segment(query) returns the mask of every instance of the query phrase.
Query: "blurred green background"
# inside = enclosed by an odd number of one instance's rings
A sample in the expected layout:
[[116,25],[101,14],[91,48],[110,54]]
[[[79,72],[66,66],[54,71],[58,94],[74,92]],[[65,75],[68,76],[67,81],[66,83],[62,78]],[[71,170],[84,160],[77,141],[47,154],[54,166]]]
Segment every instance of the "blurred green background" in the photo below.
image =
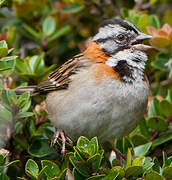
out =
[[[171,0],[61,0],[0,0],[0,114],[0,147],[5,148],[0,150],[0,179],[65,179],[107,179],[128,180],[142,179],[151,180],[172,179],[172,65],[172,4]],[[108,150],[104,150],[99,146],[96,138],[89,140],[83,137],[79,138],[78,142],[72,146],[67,143],[67,153],[64,158],[60,153],[61,141],[59,140],[55,148],[50,147],[50,142],[55,131],[54,127],[49,121],[45,108],[45,97],[41,96],[30,98],[29,92],[17,97],[13,89],[19,86],[26,85],[36,85],[43,79],[53,70],[78,53],[85,50],[91,37],[97,32],[100,23],[104,20],[114,18],[119,18],[128,20],[138,26],[142,32],[149,34],[153,36],[152,40],[144,43],[153,45],[155,50],[149,52],[149,60],[146,67],[146,71],[150,84],[150,93],[148,107],[144,117],[135,130],[125,137],[115,140],[114,146],[126,156],[126,160],[122,163],[113,155],[109,156]]]

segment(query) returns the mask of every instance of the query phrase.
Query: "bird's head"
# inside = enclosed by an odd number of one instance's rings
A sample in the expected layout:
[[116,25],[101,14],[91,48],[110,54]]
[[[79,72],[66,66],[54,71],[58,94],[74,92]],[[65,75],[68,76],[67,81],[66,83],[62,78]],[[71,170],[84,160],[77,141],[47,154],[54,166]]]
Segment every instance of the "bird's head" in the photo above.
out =
[[149,46],[143,45],[141,45],[144,40],[149,39],[152,37],[152,36],[142,33],[136,26],[131,23],[127,21],[118,19],[113,19],[115,20],[106,20],[101,23],[100,26],[98,33],[94,36],[93,41],[96,42],[105,53],[106,54],[110,56],[113,55],[118,52],[123,50],[132,48],[137,49],[143,51],[149,49]]
[[[137,74],[141,74],[141,79],[144,75],[145,62],[147,61],[147,56],[145,52],[146,51],[152,48],[150,46],[142,44],[144,40],[151,39],[152,36],[142,33],[136,26],[131,23],[127,21],[118,19],[113,19],[115,20],[106,20],[103,22],[101,24],[97,34],[94,36],[92,41],[88,47],[86,51],[87,55],[97,62],[102,62],[115,69],[120,71],[121,75],[122,75],[121,79],[127,79],[124,70],[131,71],[131,72],[135,71],[135,75],[132,76],[137,76]],[[128,82],[133,81],[131,80],[135,78],[130,77],[129,78]]]

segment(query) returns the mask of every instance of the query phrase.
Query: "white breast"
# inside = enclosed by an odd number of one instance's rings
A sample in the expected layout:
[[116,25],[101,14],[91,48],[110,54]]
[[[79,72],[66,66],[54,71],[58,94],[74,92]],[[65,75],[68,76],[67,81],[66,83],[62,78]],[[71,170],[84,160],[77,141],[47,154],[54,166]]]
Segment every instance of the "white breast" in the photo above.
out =
[[81,135],[85,136],[89,138],[96,136],[102,141],[108,140],[112,140],[112,138],[124,136],[134,129],[143,115],[145,111],[147,105],[148,91],[148,84],[143,81],[136,81],[132,84],[127,84],[118,80],[106,76],[100,80],[93,78],[94,74],[93,67],[90,67],[90,69],[84,71],[72,77],[74,78],[69,87],[68,90],[62,90],[54,92],[49,94],[46,101],[47,110],[50,118],[57,128],[62,128],[68,136],[75,140]]

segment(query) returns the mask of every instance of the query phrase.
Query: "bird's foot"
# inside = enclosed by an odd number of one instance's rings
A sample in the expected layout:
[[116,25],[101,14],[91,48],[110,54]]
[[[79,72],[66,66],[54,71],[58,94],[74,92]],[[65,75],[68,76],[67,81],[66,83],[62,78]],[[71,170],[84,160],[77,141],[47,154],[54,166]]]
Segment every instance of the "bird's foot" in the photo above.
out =
[[51,142],[51,146],[53,147],[56,143],[59,137],[60,138],[62,139],[62,146],[61,153],[64,157],[66,150],[66,142],[67,142],[72,145],[73,145],[73,143],[71,139],[67,136],[65,134],[63,130],[62,129],[58,129],[54,134],[54,136]]

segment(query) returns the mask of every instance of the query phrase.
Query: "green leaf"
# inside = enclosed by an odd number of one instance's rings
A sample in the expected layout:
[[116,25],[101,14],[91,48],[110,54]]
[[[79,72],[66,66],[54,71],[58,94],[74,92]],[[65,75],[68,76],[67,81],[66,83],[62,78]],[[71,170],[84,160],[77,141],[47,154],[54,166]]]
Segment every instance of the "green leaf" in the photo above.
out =
[[39,180],[43,174],[44,176],[45,171],[48,167],[49,166],[44,166],[46,167],[42,168],[38,175]]
[[132,146],[132,145],[128,139],[127,137],[122,137],[124,138],[118,139],[116,141],[116,148],[118,148],[119,149],[121,153],[126,154],[127,154],[128,150],[128,148],[131,148]]
[[82,180],[86,178],[80,174],[75,167],[74,169],[73,167],[72,175],[73,173],[74,179],[78,180]]
[[137,157],[133,160],[132,165],[133,166],[141,166],[142,165],[143,157]]
[[131,139],[134,146],[134,147],[144,144],[148,142],[147,140],[143,135],[139,134],[136,134],[130,137],[130,139]]
[[16,57],[18,56],[11,56],[7,57],[4,57],[0,59],[0,73],[6,75],[4,76],[8,76],[12,74],[15,69],[16,61]]
[[42,56],[34,55],[36,56],[32,56],[32,57],[28,59],[28,63],[32,73],[36,73],[37,74],[42,73],[42,72],[44,68],[44,63],[43,56]]
[[154,164],[152,161],[152,158],[148,157],[143,157],[143,162],[142,162],[144,170],[144,174],[145,174],[149,171],[153,169],[152,168]]
[[36,178],[28,169],[26,170],[25,171],[25,172],[27,175],[28,176],[33,180],[37,180],[37,176]]
[[34,37],[38,39],[40,38],[40,36],[39,32],[38,32],[30,26],[24,23],[23,25],[22,23],[22,27]]
[[[0,68],[0,73],[2,74],[5,71],[11,70],[11,67],[7,67],[7,68]],[[1,63],[0,63],[1,64]],[[0,66],[1,66],[1,65]]]
[[29,107],[30,109],[31,104],[31,100],[26,100],[28,101],[23,102],[21,109],[22,112],[24,112],[28,111]]
[[148,172],[145,177],[145,180],[163,180],[163,179],[157,172],[153,171],[149,172]]
[[82,155],[82,153],[78,147],[74,147],[75,152],[74,155],[76,161],[81,161],[85,162],[85,161],[82,156],[81,153]]
[[21,112],[26,112],[29,108],[31,104],[30,95],[30,93],[28,92],[24,92],[22,95],[21,94],[17,100],[17,106],[23,111]]
[[7,92],[7,97],[9,101],[12,106],[15,105],[16,105],[17,100],[17,96],[14,91],[15,90],[12,90],[8,89]]
[[118,159],[113,159],[112,162],[112,166],[120,166],[120,160]]
[[168,160],[166,152],[163,151],[162,153],[163,157],[163,168],[167,166],[168,166]]
[[152,144],[153,148],[154,147],[158,146],[168,141],[172,140],[172,132],[168,132],[166,133],[165,133],[161,135],[160,136],[160,137],[154,140]]
[[171,156],[167,158],[167,161],[166,166],[172,165],[172,156]]
[[53,178],[54,176],[58,176],[60,174],[60,170],[57,164],[54,163],[48,160],[42,160],[41,162],[42,168],[46,167],[47,165],[47,167],[44,172],[48,178]]
[[154,15],[151,15],[150,18],[151,24],[154,28],[159,29],[160,29],[160,22],[158,16]]
[[154,166],[153,164],[152,170],[156,171],[156,172],[160,173],[161,169],[158,159],[155,157],[153,160]]
[[122,8],[120,11],[122,16],[124,19],[129,16],[128,9],[126,8]]
[[0,90],[2,91],[4,89],[4,85],[2,79],[0,79]]
[[143,14],[139,16],[139,19],[137,25],[140,29],[142,32],[146,33],[147,32],[146,27],[151,25],[150,17],[146,14]]
[[29,130],[30,136],[34,136],[35,132],[36,132],[35,121],[33,119],[29,119],[28,123],[27,124],[27,129]]
[[132,158],[132,156],[130,148],[128,148],[127,157],[127,165],[126,166],[127,168],[131,166]]
[[172,26],[172,13],[171,9],[167,10],[166,9],[165,14],[163,20],[164,24],[167,23],[171,26]]
[[[52,72],[52,71],[55,68],[55,65],[52,65],[45,69],[44,71],[41,72],[39,72],[39,74],[38,74],[38,78],[42,78],[49,74],[49,73]],[[39,79],[38,79],[39,80]],[[38,81],[39,82],[39,81]]]
[[0,108],[0,124],[2,125],[3,124],[7,124],[12,121],[12,113],[6,109],[4,108]]
[[85,177],[89,177],[88,171],[89,171],[87,167],[82,163],[84,162],[77,162],[75,158],[73,157],[75,156],[72,156],[68,159],[70,159],[70,161],[72,164],[81,175]]
[[134,148],[134,152],[135,156],[145,156],[146,154],[149,150],[152,144],[152,142],[149,142],[149,143],[142,145],[139,146]]
[[164,72],[169,72],[169,70],[167,66],[165,64],[169,61],[170,57],[169,55],[164,53],[160,53],[157,57],[156,55],[155,61],[152,62],[152,66]]
[[58,180],[64,180],[65,179],[68,168],[67,168],[62,171],[61,172],[59,176],[58,175]]
[[172,102],[172,90],[169,90],[168,88],[168,93],[166,98],[171,104]]
[[90,140],[90,144],[93,144],[94,146],[94,150],[93,154],[99,153],[98,152],[99,148],[98,141],[97,137],[95,137]]
[[89,164],[92,164],[92,168],[93,172],[97,172],[100,166],[101,161],[102,159],[101,155],[97,154],[96,154],[92,156],[87,160],[88,165]]
[[16,68],[17,72],[20,72],[31,73],[31,71],[28,65],[26,64],[21,60],[17,59],[16,62]]
[[89,141],[86,137],[82,136],[80,136],[77,141],[77,147],[84,149],[87,145],[88,147]]
[[6,174],[2,173],[0,173],[0,180],[9,180],[8,176]]
[[147,123],[148,127],[149,127],[155,130],[160,131],[164,131],[168,129],[168,125],[166,121],[163,117],[159,116],[155,116],[153,117],[149,117],[147,121]]
[[7,90],[2,90],[1,98],[2,102],[2,104],[7,110],[11,111],[11,105],[8,99],[8,95]]
[[84,149],[87,153],[88,152],[89,155],[92,156],[97,153],[98,153],[98,149],[99,149],[97,137],[93,137],[95,138],[92,138],[88,144],[87,146],[86,144]]
[[3,154],[0,154],[0,166],[1,166],[5,163],[5,159],[8,154],[9,153],[5,154],[7,153]]
[[125,19],[136,25],[138,25],[139,20],[140,16],[139,16],[134,12],[136,11],[130,10],[129,11],[129,16]]
[[112,170],[116,170],[119,174],[118,176],[119,178],[123,178],[125,176],[125,172],[124,169],[119,166],[116,166],[112,168]]
[[43,34],[44,32],[45,36],[49,36],[50,35],[55,31],[56,27],[56,22],[54,18],[50,16],[46,18],[43,23]]
[[143,173],[143,167],[141,166],[130,166],[132,167],[128,167],[126,170],[126,176],[136,176],[137,177]]
[[163,169],[163,174],[162,174],[165,178],[170,179],[172,179],[172,166],[168,166],[164,168]]
[[25,101],[29,100],[30,96],[30,93],[28,92],[24,92],[23,94],[22,92],[22,96],[21,94],[17,101],[19,102],[17,104],[20,106],[22,100],[25,99]]
[[12,49],[8,49],[8,54],[9,54],[14,51],[14,48],[10,48]]
[[15,134],[14,139],[16,144],[18,144],[18,146],[26,150],[27,150],[28,147],[28,143],[25,137],[20,135],[21,134]]
[[92,176],[86,179],[87,180],[98,180],[102,179],[105,175],[103,174],[98,175]]
[[160,103],[160,107],[162,114],[166,116],[166,117],[171,116],[172,116],[172,104],[171,104],[166,100],[162,100]]
[[155,116],[160,115],[160,111],[159,102],[155,97],[152,102],[148,111],[148,116]]
[[146,121],[143,117],[142,120],[141,120],[139,125],[140,131],[142,134],[142,136],[143,134],[145,138],[146,137],[148,139],[150,135],[149,136],[149,131],[147,126]]
[[8,50],[8,46],[5,40],[1,40],[0,43],[0,48],[3,47],[7,48]]
[[108,175],[101,179],[104,180],[115,180],[119,174],[118,171],[114,170],[113,171],[108,174]]
[[52,34],[48,39],[48,42],[50,42],[68,33],[71,31],[71,26],[67,25],[65,26],[60,29],[59,29]]
[[43,157],[49,155],[53,152],[55,152],[55,150],[49,146],[48,142],[44,140],[40,139],[36,140],[30,145],[28,149],[28,153],[32,155],[34,157],[40,157],[38,158]]
[[25,178],[21,177],[17,177],[17,180],[28,180]]
[[66,6],[62,8],[62,12],[65,13],[77,13],[81,11],[85,8],[85,6],[80,4],[73,4]]
[[16,118],[19,119],[20,119],[33,116],[35,114],[32,112],[21,112],[17,114]]
[[19,121],[16,123],[15,124],[15,132],[13,133],[18,134],[21,132],[21,131],[23,127],[23,123]]
[[37,164],[34,160],[30,159],[26,162],[25,169],[26,174],[32,178],[35,177],[33,178],[37,178],[39,171],[38,165]]
[[21,162],[19,160],[15,160],[11,162],[10,162],[4,166],[7,168],[12,165],[17,164],[15,163]]
[[8,46],[5,40],[1,40],[3,41],[0,41],[0,57],[2,57],[7,56],[8,52]]
[[17,59],[16,58],[19,56],[7,56],[9,57],[4,57],[0,58],[0,61],[7,61],[5,62],[9,61],[13,61]]

